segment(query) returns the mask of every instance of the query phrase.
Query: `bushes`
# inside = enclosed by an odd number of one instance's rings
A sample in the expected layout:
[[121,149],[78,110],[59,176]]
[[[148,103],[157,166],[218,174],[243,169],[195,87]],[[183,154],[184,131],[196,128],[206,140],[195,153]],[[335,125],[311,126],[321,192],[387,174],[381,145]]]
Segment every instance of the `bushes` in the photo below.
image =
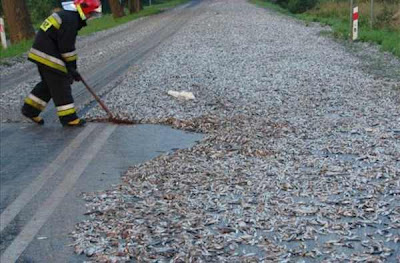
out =
[[271,0],[271,2],[278,4],[282,7],[288,9],[290,12],[295,13],[302,13],[315,7],[318,2],[318,0]]
[[398,12],[399,12],[398,10],[391,8],[387,5],[384,5],[383,8],[382,12],[376,16],[376,25],[378,28],[382,28],[386,25],[389,25],[394,19],[396,10]]
[[[61,1],[59,0],[26,0],[26,3],[28,7],[31,17],[33,25],[34,24],[40,24],[46,17],[50,15],[55,8],[60,7],[61,7]],[[103,13],[109,13],[109,11],[108,0],[101,0],[103,7]],[[3,13],[2,6],[0,3],[0,16],[3,16]]]
[[289,0],[271,0],[270,2],[277,4],[284,8],[287,8]]
[[315,7],[318,2],[318,0],[289,0],[288,4],[288,8],[290,12],[295,13],[302,13]]
[[41,23],[43,19],[44,19],[51,14],[53,9],[57,7],[60,7],[60,1],[58,0],[27,0],[26,2],[31,15],[32,21],[34,24]]

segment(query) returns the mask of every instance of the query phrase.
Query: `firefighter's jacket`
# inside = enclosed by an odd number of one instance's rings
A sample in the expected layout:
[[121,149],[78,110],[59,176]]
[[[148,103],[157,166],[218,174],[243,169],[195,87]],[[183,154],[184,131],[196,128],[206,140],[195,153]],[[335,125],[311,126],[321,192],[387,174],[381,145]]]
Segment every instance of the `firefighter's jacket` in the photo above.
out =
[[66,74],[70,71],[76,70],[77,64],[77,55],[75,47],[76,38],[79,30],[86,25],[86,21],[82,20],[80,14],[77,12],[62,10],[51,15],[43,22],[36,36],[32,47],[28,55],[29,60],[35,63],[43,65],[52,70]]

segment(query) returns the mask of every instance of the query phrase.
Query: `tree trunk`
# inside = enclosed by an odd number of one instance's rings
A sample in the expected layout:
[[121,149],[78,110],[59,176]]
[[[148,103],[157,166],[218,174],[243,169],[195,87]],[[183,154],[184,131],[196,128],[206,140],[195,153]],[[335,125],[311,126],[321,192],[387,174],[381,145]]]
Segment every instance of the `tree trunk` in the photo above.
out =
[[30,15],[25,3],[25,0],[2,0],[2,5],[5,16],[9,30],[10,39],[12,43],[17,43],[23,40],[29,39],[35,36],[33,27],[31,21]]
[[137,11],[138,12],[143,9],[143,7],[142,0],[134,0],[135,6],[135,8]]
[[120,0],[108,0],[111,8],[112,13],[114,18],[118,18],[124,16],[124,12],[122,7],[119,1]]
[[134,13],[138,12],[143,9],[142,5],[142,1],[140,0],[128,0],[128,5],[130,13]]
[[135,12],[134,7],[133,0],[128,0],[128,9],[130,14],[131,14]]

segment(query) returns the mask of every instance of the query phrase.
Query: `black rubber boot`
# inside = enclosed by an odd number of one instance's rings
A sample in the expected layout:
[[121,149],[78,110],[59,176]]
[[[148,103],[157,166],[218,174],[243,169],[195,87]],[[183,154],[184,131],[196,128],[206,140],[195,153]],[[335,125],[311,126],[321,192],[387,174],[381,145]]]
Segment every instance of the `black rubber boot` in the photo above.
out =
[[79,118],[74,120],[64,124],[65,123],[61,124],[65,127],[83,127],[86,123],[87,122],[83,119],[79,119]]
[[44,121],[43,118],[42,118],[38,116],[32,116],[32,113],[30,113],[23,107],[21,111],[22,115],[26,117],[27,118],[28,118],[35,123],[39,125],[44,125]]

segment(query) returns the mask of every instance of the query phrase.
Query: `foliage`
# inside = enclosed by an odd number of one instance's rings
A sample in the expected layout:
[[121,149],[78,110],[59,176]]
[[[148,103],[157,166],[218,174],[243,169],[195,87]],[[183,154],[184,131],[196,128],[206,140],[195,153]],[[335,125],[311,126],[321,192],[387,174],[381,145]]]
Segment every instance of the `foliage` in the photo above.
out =
[[[25,0],[29,10],[33,24],[38,24],[42,22],[46,17],[50,15],[55,8],[57,8],[61,7],[61,0]],[[108,13],[110,13],[110,9],[108,4],[108,0],[101,0],[103,7],[103,12]],[[3,16],[2,4],[1,6],[0,4],[0,16]]]
[[306,11],[315,7],[318,2],[318,0],[271,0],[271,2],[279,5],[284,8],[288,9],[290,12],[295,13],[302,13]]
[[288,4],[288,8],[290,12],[295,13],[303,13],[315,7],[318,1],[319,0],[289,0]]
[[[396,12],[399,13],[399,19],[400,21],[400,0],[374,0],[374,10],[373,25],[374,29],[379,29],[396,31],[400,29],[400,23],[396,19]],[[320,0],[320,3],[313,9],[307,11],[307,14],[321,18],[337,18],[344,21],[349,19],[349,5],[348,1],[338,0],[334,1],[324,0]],[[357,5],[359,8],[359,25],[362,27],[368,27],[371,25],[370,14],[371,11],[370,6],[370,0],[360,0]]]
[[[50,15],[55,8],[61,7],[60,0],[26,0],[27,5],[30,12],[33,24],[40,24],[46,17]],[[144,6],[148,6],[151,1],[152,5],[157,5],[164,4],[168,2],[173,2],[173,0],[146,0],[142,0]],[[104,14],[108,14],[111,13],[108,0],[101,0]],[[122,0],[122,5],[127,6],[128,0]],[[0,6],[0,16],[3,16],[2,4]]]
[[58,0],[26,0],[27,5],[29,10],[30,10],[31,17],[33,24],[41,23],[43,19],[44,19],[51,14],[54,8],[59,7],[60,7],[60,1]]
[[[79,33],[81,35],[87,35],[99,31],[111,28],[130,21],[136,19],[140,17],[147,16],[161,12],[167,8],[171,8],[177,5],[187,2],[189,0],[158,0],[157,2],[153,0],[152,2],[152,6],[144,6],[144,10],[134,14],[128,15],[118,19],[113,19],[111,15],[104,15],[103,17],[89,21],[88,22],[88,26],[82,29]],[[32,39],[15,45],[10,46],[8,49],[4,50],[0,48],[0,59],[17,56],[22,54],[29,50],[32,45]]]
[[144,6],[144,9],[137,13],[130,14],[120,18],[114,19],[111,14],[109,15],[105,15],[101,18],[88,21],[88,26],[82,29],[79,33],[81,35],[87,35],[99,31],[108,29],[141,17],[152,15],[162,12],[165,8],[169,8],[186,2],[189,0],[159,0],[158,3],[151,6]]
[[377,15],[376,20],[376,26],[380,27],[384,27],[385,25],[390,24],[391,20],[395,13],[395,9],[387,7],[389,6],[385,4],[381,13]]
[[277,4],[284,8],[287,8],[288,6],[289,0],[271,0],[270,2]]
[[[374,12],[374,22],[372,27],[370,22],[370,0],[359,0],[358,4],[360,16],[359,21],[359,41],[376,43],[380,45],[383,51],[388,51],[400,57],[400,0],[395,0],[375,1]],[[322,0],[313,8],[301,14],[295,14],[289,13],[287,9],[283,9],[281,5],[274,4],[268,0],[249,0],[252,2],[265,7],[273,9],[279,12],[291,15],[308,22],[317,22],[328,25],[332,28],[332,35],[338,38],[345,39],[349,39],[349,5],[347,0]]]

